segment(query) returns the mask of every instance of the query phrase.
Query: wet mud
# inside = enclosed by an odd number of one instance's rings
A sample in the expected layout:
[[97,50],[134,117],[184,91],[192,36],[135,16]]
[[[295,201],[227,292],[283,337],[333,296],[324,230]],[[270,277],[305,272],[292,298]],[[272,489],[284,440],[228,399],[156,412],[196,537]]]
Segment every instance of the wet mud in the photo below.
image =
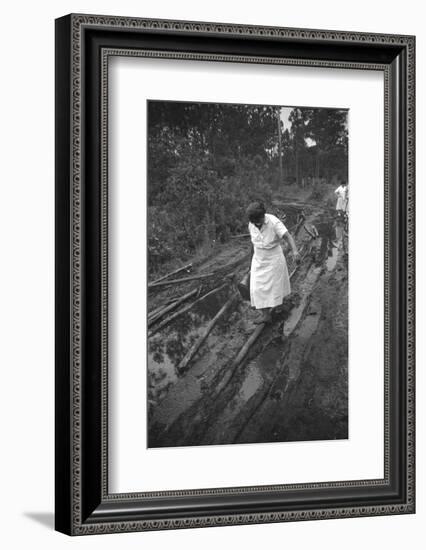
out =
[[[199,286],[195,305],[149,337],[147,368],[148,396],[148,447],[163,447],[341,439],[348,439],[348,279],[347,232],[343,222],[335,219],[334,212],[315,205],[293,203],[290,207],[277,201],[273,206],[286,216],[286,226],[295,228],[301,210],[305,215],[306,231],[300,223],[295,234],[298,248],[303,251],[303,260],[299,266],[292,265],[291,256],[285,251],[292,277],[292,293],[273,313],[272,322],[264,327],[242,361],[236,364],[236,357],[256,329],[256,311],[239,295],[214,326],[184,372],[176,370],[188,351],[205,332],[209,324],[237,289],[237,284],[248,270],[250,245],[247,238],[235,239],[219,247],[209,259],[197,265],[194,273],[218,272],[213,278],[157,289],[149,295],[149,311]],[[222,289],[202,299],[203,295],[221,284]]]

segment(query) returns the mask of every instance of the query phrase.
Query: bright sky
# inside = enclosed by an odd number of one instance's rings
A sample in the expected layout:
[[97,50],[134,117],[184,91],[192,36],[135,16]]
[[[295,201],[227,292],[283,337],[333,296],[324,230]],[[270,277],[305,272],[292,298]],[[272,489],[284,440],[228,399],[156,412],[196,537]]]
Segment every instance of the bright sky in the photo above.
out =
[[[283,124],[283,131],[287,130],[286,129],[290,130],[291,126],[291,121],[290,123],[289,118],[291,111],[296,107],[281,107],[280,117]],[[314,145],[315,145],[315,141],[310,138],[306,138],[305,141],[307,146],[310,147]]]
[[280,117],[283,124],[283,130],[289,129],[290,131],[291,124],[288,119],[291,112],[294,108],[295,107],[281,107],[281,110]]

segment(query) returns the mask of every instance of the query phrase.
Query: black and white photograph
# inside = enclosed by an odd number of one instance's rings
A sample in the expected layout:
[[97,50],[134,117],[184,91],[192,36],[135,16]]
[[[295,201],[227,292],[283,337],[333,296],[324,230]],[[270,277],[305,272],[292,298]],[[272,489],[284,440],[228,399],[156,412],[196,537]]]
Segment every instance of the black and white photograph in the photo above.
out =
[[350,136],[349,109],[329,107],[192,102],[151,99],[147,103],[147,273],[148,279],[147,346],[147,444],[148,448],[338,440],[348,439],[348,292],[350,187],[348,165]]
[[426,391],[425,361],[426,331],[425,251],[426,157],[418,154],[425,146],[426,36],[423,4],[360,0],[352,5],[333,0],[296,2],[173,1],[143,2],[106,0],[38,2],[22,1],[3,4],[2,114],[1,287],[2,368],[1,539],[4,550],[136,550],[258,550],[262,548],[300,550],[417,550],[425,546],[426,486],[422,458],[426,456],[426,400],[415,396]]

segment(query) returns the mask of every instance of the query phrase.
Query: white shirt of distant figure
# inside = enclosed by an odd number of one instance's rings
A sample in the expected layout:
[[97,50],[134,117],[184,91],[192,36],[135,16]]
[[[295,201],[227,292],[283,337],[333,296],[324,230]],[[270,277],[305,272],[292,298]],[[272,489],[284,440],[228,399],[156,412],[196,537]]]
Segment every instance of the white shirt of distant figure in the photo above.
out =
[[337,197],[336,210],[338,211],[347,212],[348,206],[348,187],[346,183],[342,183],[334,192]]

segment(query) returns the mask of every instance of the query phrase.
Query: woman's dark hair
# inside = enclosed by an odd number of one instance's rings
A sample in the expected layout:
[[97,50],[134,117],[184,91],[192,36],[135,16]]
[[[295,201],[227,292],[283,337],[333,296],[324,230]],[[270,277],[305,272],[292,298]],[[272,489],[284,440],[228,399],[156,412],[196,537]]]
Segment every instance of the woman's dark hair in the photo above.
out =
[[264,205],[261,201],[256,201],[252,203],[247,207],[246,212],[248,218],[251,223],[255,223],[260,221],[262,220],[264,216],[266,211]]

